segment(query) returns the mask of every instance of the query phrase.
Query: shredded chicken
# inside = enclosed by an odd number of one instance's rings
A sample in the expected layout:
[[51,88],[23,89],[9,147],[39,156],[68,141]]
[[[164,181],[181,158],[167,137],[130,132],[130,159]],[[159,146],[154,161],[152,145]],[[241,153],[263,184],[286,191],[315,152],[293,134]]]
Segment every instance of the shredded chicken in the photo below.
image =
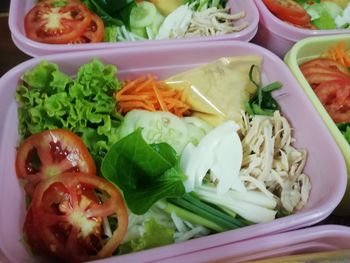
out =
[[288,121],[277,110],[272,117],[266,116],[259,116],[249,117],[242,111],[243,124],[242,131],[243,158],[242,167],[240,173],[241,178],[245,183],[246,189],[258,189],[270,197],[272,192],[280,206],[289,212],[294,212],[299,210],[306,204],[311,187],[309,177],[303,173],[307,155],[306,149],[296,149],[291,145],[294,141]]
[[241,31],[249,25],[247,22],[241,23],[240,25],[234,26],[233,21],[239,20],[245,17],[245,13],[244,11],[234,14],[230,14],[228,8],[223,8],[217,9],[216,7],[212,7],[199,12],[194,13],[189,26],[185,34],[185,37],[204,36],[222,35],[224,34]]

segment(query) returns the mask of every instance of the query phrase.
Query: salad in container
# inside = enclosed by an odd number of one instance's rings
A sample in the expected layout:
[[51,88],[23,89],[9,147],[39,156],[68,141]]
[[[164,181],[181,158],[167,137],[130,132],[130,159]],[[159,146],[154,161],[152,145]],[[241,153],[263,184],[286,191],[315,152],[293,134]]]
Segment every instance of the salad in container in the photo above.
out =
[[[163,44],[180,41],[203,41],[229,39],[248,41],[255,35],[259,18],[258,13],[254,4],[246,1],[210,0],[156,0],[148,1],[126,0],[120,1],[98,0],[42,0],[40,1],[27,1],[25,5],[18,1],[11,1],[9,17],[9,24],[15,44],[22,50],[30,55],[35,56],[54,53],[88,49],[139,46],[159,43]],[[18,16],[23,16],[23,20],[17,21]]]
[[350,30],[350,1],[346,0],[313,0],[309,1],[303,0],[265,0],[261,1],[257,0],[255,2],[259,10],[260,14],[259,31],[254,40],[254,42],[269,49],[281,57],[283,57],[293,45],[300,40],[310,36],[327,35],[344,34]]
[[[347,93],[350,81],[350,38],[346,35],[339,35],[340,36],[310,38],[303,40],[295,45],[286,56],[285,60],[301,84],[302,87],[322,117],[342,151],[348,167],[350,162],[349,157],[349,120],[350,122],[348,105],[349,97]],[[349,191],[348,189],[341,206],[336,212],[340,214],[349,215]]]
[[[295,88],[297,84],[282,62],[275,56],[262,48],[241,42],[221,42],[209,44],[205,43],[186,46],[153,47],[131,50],[106,50],[42,57],[25,62],[6,74],[1,81],[3,98],[9,98],[2,104],[6,109],[2,117],[5,124],[1,132],[1,180],[2,194],[9,195],[14,204],[0,204],[0,236],[9,236],[8,240],[0,242],[1,249],[10,261],[19,262],[35,261],[82,262],[100,259],[141,261],[164,259],[191,252],[268,234],[285,231],[310,225],[327,217],[337,205],[345,191],[346,173],[344,161],[323,124],[302,92]],[[319,163],[326,155],[329,161],[323,165]],[[310,126],[316,131],[310,134]],[[11,210],[5,216],[4,209]],[[130,57],[139,58],[130,62]],[[11,229],[15,234],[6,234]]]
[[277,17],[287,23],[294,25],[294,26],[309,29],[319,30],[336,29],[350,29],[350,1],[346,0],[284,0],[280,1],[270,0],[263,0],[264,3],[271,12]]

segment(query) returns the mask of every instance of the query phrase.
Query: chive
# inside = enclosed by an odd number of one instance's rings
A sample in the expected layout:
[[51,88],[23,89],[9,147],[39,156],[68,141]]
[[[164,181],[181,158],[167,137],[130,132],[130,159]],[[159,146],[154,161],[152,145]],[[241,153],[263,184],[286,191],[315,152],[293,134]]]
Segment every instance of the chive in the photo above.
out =
[[198,215],[203,218],[213,222],[218,225],[223,226],[224,230],[228,230],[233,229],[238,227],[234,225],[234,224],[230,222],[212,214],[194,205],[187,201],[182,198],[175,198],[171,199],[168,199],[168,201],[175,205],[185,209],[189,211]]
[[249,101],[245,103],[245,109],[249,115],[265,115],[272,116],[275,110],[279,110],[279,106],[276,100],[271,96],[271,92],[282,87],[282,84],[279,82],[274,82],[264,87],[263,87],[254,80],[253,75],[254,68],[258,69],[256,65],[251,65],[249,72],[249,79],[257,88],[257,92]]
[[274,110],[264,109],[263,109],[259,106],[257,104],[253,103],[252,106],[252,108],[255,114],[260,115],[262,115],[273,116]]
[[250,68],[249,73],[249,79],[257,88],[258,89],[260,88],[260,84],[256,83],[253,77],[253,74],[254,68],[258,68],[257,67],[256,65],[252,65]]
[[234,218],[225,213],[203,202],[197,198],[190,194],[185,194],[183,197],[185,200],[202,209],[207,212],[217,216],[228,221],[230,221]]
[[164,209],[164,211],[170,214],[173,212],[179,217],[185,220],[195,224],[201,225],[217,232],[223,232],[227,230],[221,226],[196,214],[188,211],[188,210],[179,207],[171,203],[167,202],[166,201],[166,206]]
[[283,86],[282,83],[278,82],[274,82],[272,83],[271,83],[262,88],[262,91],[265,92],[271,92],[275,90],[279,89]]
[[250,103],[249,102],[245,102],[245,111],[250,115],[254,115],[254,112]]
[[214,204],[208,203],[202,200],[193,192],[189,194],[185,194],[186,198],[189,198],[186,196],[189,196],[192,200],[192,202],[194,202],[200,207],[204,209],[208,209],[208,213],[210,211],[215,215],[229,221],[230,222],[234,224],[238,227],[243,227],[247,225],[241,220],[237,218],[235,218],[235,214],[234,212],[226,213],[225,210],[218,206]]

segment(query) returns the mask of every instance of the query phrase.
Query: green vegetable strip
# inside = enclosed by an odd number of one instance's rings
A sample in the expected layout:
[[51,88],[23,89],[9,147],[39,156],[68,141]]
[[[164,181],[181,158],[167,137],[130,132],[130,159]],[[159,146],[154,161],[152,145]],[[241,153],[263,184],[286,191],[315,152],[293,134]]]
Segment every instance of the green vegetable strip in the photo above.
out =
[[169,199],[168,201],[180,207],[188,210],[202,217],[215,223],[216,224],[220,225],[226,230],[235,229],[240,227],[240,225],[238,225],[221,217],[220,213],[213,214],[207,211],[199,204],[198,205],[198,206],[191,203],[182,198],[176,198],[174,199]]
[[204,226],[217,232],[223,232],[227,230],[218,224],[215,223],[187,210],[168,202],[166,202],[166,206],[164,209],[164,211],[170,214],[173,212],[179,217],[183,219],[192,223]]
[[283,86],[282,83],[278,82],[274,82],[270,84],[269,84],[261,89],[263,90],[261,91],[266,92],[271,92],[275,90],[279,89]]
[[190,194],[185,194],[182,198],[188,202],[202,209],[207,212],[217,216],[241,227],[245,226],[240,222],[236,220],[231,216],[203,202],[197,198]]
[[276,100],[272,97],[271,92],[282,87],[282,84],[279,82],[274,82],[264,87],[259,83],[256,82],[253,77],[254,68],[258,69],[256,65],[252,65],[249,71],[249,80],[257,87],[257,92],[249,101],[245,103],[245,109],[249,115],[263,115],[272,116],[274,112],[280,108]]

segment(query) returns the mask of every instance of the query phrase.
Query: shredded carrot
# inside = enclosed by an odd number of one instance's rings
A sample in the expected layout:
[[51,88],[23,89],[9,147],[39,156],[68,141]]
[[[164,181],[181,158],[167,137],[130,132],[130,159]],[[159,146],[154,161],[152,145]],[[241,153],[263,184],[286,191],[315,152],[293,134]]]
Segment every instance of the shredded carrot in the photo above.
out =
[[344,41],[340,42],[336,45],[332,47],[325,52],[324,56],[334,60],[340,63],[346,67],[349,67],[350,65],[350,50],[346,50]]
[[142,109],[150,111],[167,111],[181,117],[190,114],[190,107],[186,102],[186,96],[184,91],[180,90],[171,89],[165,82],[157,80],[156,76],[148,74],[150,75],[143,75],[133,80],[124,82],[123,88],[113,95],[117,102],[117,109],[122,115],[134,109]]

